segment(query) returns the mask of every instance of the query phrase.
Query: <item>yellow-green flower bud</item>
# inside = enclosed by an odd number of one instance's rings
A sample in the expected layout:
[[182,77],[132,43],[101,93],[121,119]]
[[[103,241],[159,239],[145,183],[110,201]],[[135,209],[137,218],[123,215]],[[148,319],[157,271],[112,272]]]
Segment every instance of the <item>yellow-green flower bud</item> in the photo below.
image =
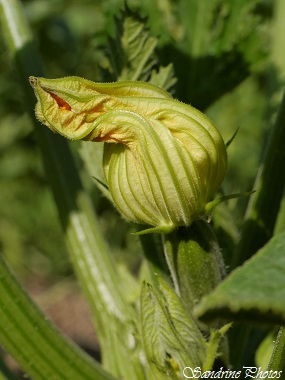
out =
[[69,77],[58,79],[48,79],[31,77],[30,82],[34,89],[38,102],[36,106],[36,117],[53,131],[73,140],[81,139],[109,143],[104,145],[103,166],[107,184],[115,205],[125,217],[137,223],[150,225],[154,227],[146,231],[169,232],[179,226],[189,226],[194,221],[201,218],[209,209],[208,205],[224,178],[227,165],[226,147],[220,134],[209,118],[196,109],[173,99],[169,93],[153,85],[143,82],[96,83],[76,77]]

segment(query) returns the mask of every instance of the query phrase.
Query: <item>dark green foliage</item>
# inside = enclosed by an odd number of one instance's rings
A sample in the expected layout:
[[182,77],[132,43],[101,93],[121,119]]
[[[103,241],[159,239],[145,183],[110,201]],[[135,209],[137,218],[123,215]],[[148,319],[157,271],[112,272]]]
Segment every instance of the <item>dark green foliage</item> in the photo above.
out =
[[[27,0],[23,3],[39,51],[43,59],[49,77],[76,75],[97,81],[116,80],[142,80],[151,82],[173,92],[174,96],[203,110],[212,118],[227,142],[239,126],[239,131],[228,149],[229,169],[221,193],[226,194],[251,190],[269,135],[269,131],[280,97],[279,91],[283,84],[285,68],[278,53],[284,33],[274,34],[276,19],[273,0],[162,0],[158,1],[120,0],[93,1],[47,0]],[[103,363],[117,376],[149,376],[148,380],[171,373],[174,378],[180,376],[177,365],[187,360],[189,331],[192,327],[192,319],[183,318],[185,313],[192,314],[191,293],[193,278],[189,278],[189,252],[205,257],[203,264],[211,264],[211,260],[222,253],[226,264],[226,274],[231,273],[233,261],[241,263],[254,252],[246,252],[237,261],[233,259],[243,226],[248,199],[232,200],[219,206],[213,216],[212,224],[221,248],[221,252],[212,238],[207,239],[208,244],[199,244],[201,239],[191,235],[196,229],[181,229],[164,241],[165,247],[170,244],[170,252],[175,259],[171,264],[181,278],[174,279],[176,290],[187,305],[183,305],[170,287],[146,269],[146,261],[154,272],[170,279],[169,273],[161,263],[162,244],[157,244],[156,238],[142,241],[143,248],[149,250],[144,260],[138,239],[130,234],[136,229],[121,219],[109,200],[101,167],[102,147],[85,143],[80,146],[72,144],[80,175],[93,202],[88,217],[92,218],[92,206],[97,213],[100,227],[95,230],[101,240],[101,230],[117,263],[122,260],[128,265],[116,266],[114,286],[108,281],[108,271],[102,270],[114,301],[120,304],[120,314],[113,313],[108,297],[100,299],[100,286],[91,290],[88,282],[96,284],[92,269],[99,267],[85,254],[85,272],[79,272],[96,315],[95,323],[102,340]],[[37,143],[24,110],[19,82],[28,80],[16,73],[0,34],[0,251],[18,275],[27,278],[33,273],[53,281],[55,277],[74,273],[66,253],[62,232],[38,151]],[[284,234],[273,239],[241,269],[234,272],[198,307],[198,315],[208,319],[225,315],[230,319],[280,323],[284,321]],[[220,277],[219,268],[213,267],[214,272],[195,278],[199,297],[210,291]],[[148,318],[141,320],[148,326],[140,333],[138,308],[140,284],[125,267],[130,268],[151,284],[143,284],[142,300],[143,312]],[[211,366],[216,354],[222,350],[217,342],[225,332],[219,330],[211,335],[212,342],[207,349],[207,359]],[[278,194],[268,236],[263,234],[263,244],[273,235],[284,183],[279,180]],[[265,203],[277,194],[270,187],[270,170],[265,178],[268,192],[261,199],[267,208],[257,202],[257,208],[270,211],[272,202]],[[140,351],[143,344],[148,347],[147,358],[149,362],[144,369],[140,362]],[[250,365],[255,365],[253,351],[248,344],[243,354]],[[284,353],[284,331],[281,330],[275,350]],[[283,151],[279,155],[272,153],[272,161],[278,174]],[[278,216],[278,231],[284,230],[284,206]],[[284,364],[276,353],[271,362],[283,369]],[[248,241],[256,242],[252,236],[242,235],[246,250]],[[69,228],[67,210],[62,222],[66,232]],[[232,332],[232,336],[239,335],[246,340],[243,328]],[[253,330],[255,349],[262,338]],[[136,343],[131,352],[127,337],[131,335]],[[266,211],[261,227],[266,232],[268,219]],[[207,270],[196,260],[196,272]],[[151,333],[159,351],[152,351]],[[77,189],[71,189],[71,197],[77,202],[75,194]],[[84,196],[76,205],[75,209],[85,202]],[[117,352],[112,357],[107,354],[112,350]],[[199,288],[204,280],[208,286]],[[240,365],[238,357],[232,364]],[[192,362],[200,364],[200,357]],[[104,326],[105,315],[109,322]],[[233,352],[242,351],[239,346]],[[127,308],[122,300],[129,302]]]

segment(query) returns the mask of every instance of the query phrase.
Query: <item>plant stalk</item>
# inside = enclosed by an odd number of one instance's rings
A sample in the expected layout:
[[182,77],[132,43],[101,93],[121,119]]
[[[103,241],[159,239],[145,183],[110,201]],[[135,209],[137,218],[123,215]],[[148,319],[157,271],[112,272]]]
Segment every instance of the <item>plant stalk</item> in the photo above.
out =
[[224,265],[220,250],[211,227],[204,220],[193,223],[189,228],[180,228],[173,232],[164,236],[164,248],[165,254],[176,292],[181,296],[190,314],[193,314],[193,308],[199,303],[203,296],[211,292],[220,282],[224,275]]
[[112,376],[108,374],[92,359],[78,347],[62,335],[47,319],[30,299],[25,292],[20,286],[0,256],[0,324],[0,342],[13,357],[15,357],[18,363],[28,374],[34,380],[66,379],[91,380],[95,378],[99,380],[115,380]]

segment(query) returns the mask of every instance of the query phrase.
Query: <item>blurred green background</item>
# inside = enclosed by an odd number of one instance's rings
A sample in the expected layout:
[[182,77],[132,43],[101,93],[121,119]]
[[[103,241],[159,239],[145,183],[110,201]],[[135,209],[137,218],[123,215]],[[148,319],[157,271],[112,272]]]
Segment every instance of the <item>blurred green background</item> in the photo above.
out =
[[[157,38],[157,57],[160,64],[166,65],[172,62],[177,80],[173,90],[175,97],[200,109],[212,118],[227,142],[239,127],[237,136],[229,147],[229,167],[223,190],[226,194],[251,190],[268,135],[280,98],[280,90],[284,82],[284,42],[282,38],[284,6],[281,0],[157,0],[128,0],[128,6],[134,11],[138,11],[153,37]],[[51,285],[67,278],[73,279],[72,267],[69,261],[55,207],[43,170],[40,156],[30,121],[25,111],[18,77],[1,36],[0,37],[0,252],[25,284],[41,282]],[[75,75],[96,81],[114,80],[115,76],[110,64],[109,57],[117,54],[113,49],[118,28],[113,17],[119,18],[124,5],[123,0],[24,0],[23,4],[34,35],[36,45],[41,55],[49,78]],[[79,169],[87,189],[91,193],[99,216],[102,229],[118,260],[125,260],[135,271],[141,254],[138,239],[129,233],[130,229],[97,190],[94,179],[87,173],[77,152],[78,143],[71,143],[72,148],[77,158]],[[227,211],[239,226],[246,205],[247,199],[239,199],[228,202]]]

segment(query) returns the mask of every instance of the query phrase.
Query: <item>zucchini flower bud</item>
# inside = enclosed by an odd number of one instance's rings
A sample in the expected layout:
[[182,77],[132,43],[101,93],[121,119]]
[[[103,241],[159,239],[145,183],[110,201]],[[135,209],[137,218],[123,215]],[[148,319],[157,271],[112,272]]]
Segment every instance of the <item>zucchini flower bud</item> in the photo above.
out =
[[35,111],[38,119],[52,130],[71,140],[79,140],[104,141],[103,167],[106,181],[114,203],[124,217],[132,221],[153,226],[142,232],[169,232],[180,226],[188,226],[205,215],[217,202],[210,202],[225,176],[227,161],[226,147],[220,134],[209,118],[196,109],[173,99],[169,93],[153,85],[143,82],[96,83],[77,77],[68,77],[59,79],[29,78],[38,100]]

